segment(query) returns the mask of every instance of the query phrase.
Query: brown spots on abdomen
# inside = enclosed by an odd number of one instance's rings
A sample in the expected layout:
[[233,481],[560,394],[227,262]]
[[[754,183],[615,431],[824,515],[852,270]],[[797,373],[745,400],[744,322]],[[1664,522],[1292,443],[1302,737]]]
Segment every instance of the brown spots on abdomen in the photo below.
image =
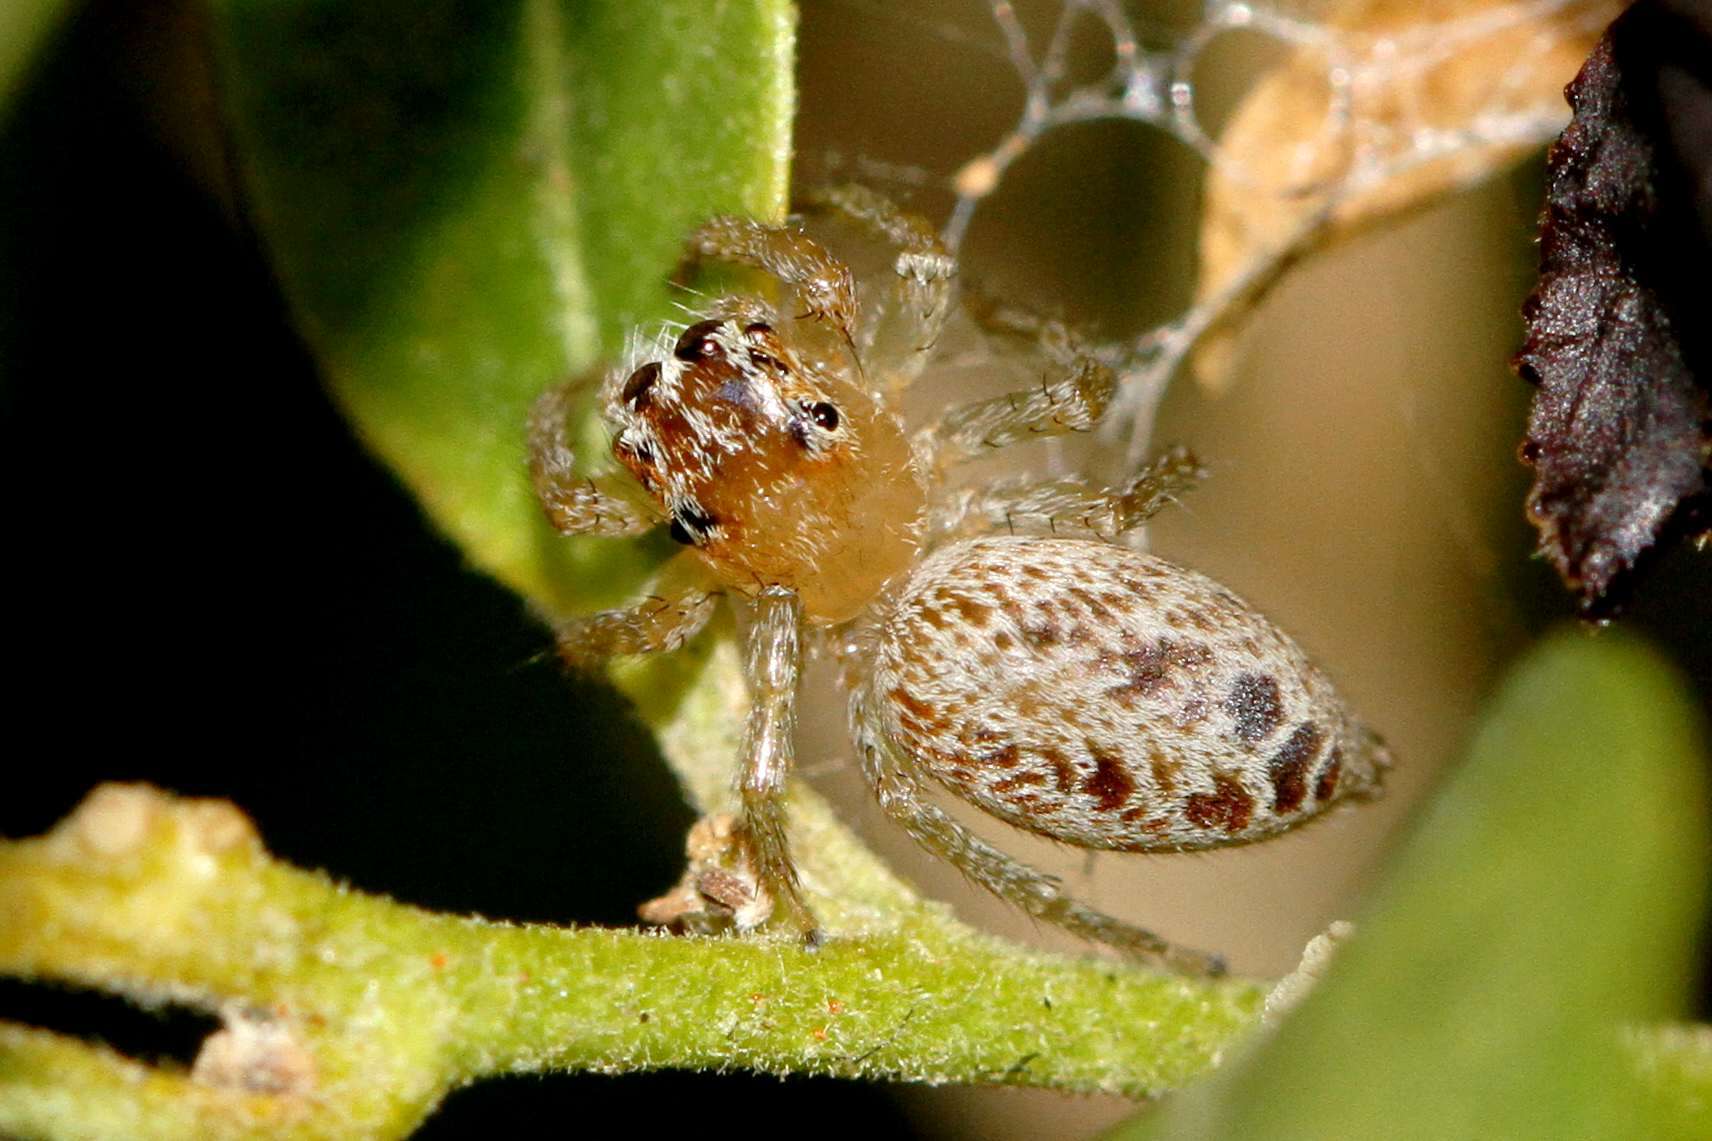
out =
[[1168,796],[1175,792],[1182,763],[1171,758],[1156,747],[1149,752],[1149,766],[1157,794],[1163,797]]
[[1315,785],[1314,796],[1317,802],[1324,803],[1330,801],[1336,794],[1342,766],[1342,751],[1338,748],[1334,748]]
[[[993,616],[994,608],[964,593],[942,589],[933,593],[931,609],[942,613],[953,610],[963,622],[978,628],[986,626]],[[943,628],[943,621],[935,621],[936,627]]]
[[[887,726],[919,773],[1009,823],[1073,844],[1116,850],[1202,849],[1252,841],[1296,825],[1365,783],[1368,754],[1351,760],[1349,717],[1294,645],[1215,585],[1153,559],[1101,544],[1040,540],[976,540],[940,551],[914,573],[882,628],[875,690],[887,698]],[[1341,761],[1328,757],[1335,742],[1345,745]]]
[[1215,792],[1194,794],[1185,799],[1184,814],[1196,827],[1208,830],[1218,829],[1233,835],[1246,828],[1252,818],[1255,806],[1253,798],[1234,775],[1222,772],[1213,774]]
[[1103,812],[1114,812],[1126,803],[1135,789],[1135,782],[1120,758],[1101,750],[1092,742],[1088,742],[1088,749],[1094,763],[1094,771],[1082,782],[1083,791],[1097,799],[1099,809]]
[[1037,787],[1046,784],[1047,778],[1042,772],[1034,770],[1025,770],[996,782],[991,786],[994,792],[1003,795],[1010,795],[1024,788]]
[[1123,651],[1114,662],[1124,679],[1108,691],[1124,703],[1139,698],[1156,698],[1166,693],[1193,687],[1196,676],[1213,663],[1214,655],[1206,645],[1191,641],[1176,641],[1164,638]]
[[1273,810],[1278,813],[1291,813],[1301,807],[1307,795],[1307,775],[1324,739],[1319,730],[1312,723],[1303,723],[1268,761],[1268,774],[1274,789]]
[[1276,730],[1283,716],[1279,685],[1270,675],[1253,672],[1247,672],[1239,675],[1222,703],[1222,708],[1233,719],[1233,731],[1240,740],[1251,745],[1262,741]]

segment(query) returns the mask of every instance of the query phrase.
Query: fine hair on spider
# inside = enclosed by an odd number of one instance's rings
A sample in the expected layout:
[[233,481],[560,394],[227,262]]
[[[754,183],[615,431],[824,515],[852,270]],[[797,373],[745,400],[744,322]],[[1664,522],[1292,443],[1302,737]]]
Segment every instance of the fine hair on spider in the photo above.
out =
[[833,655],[849,699],[850,730],[864,775],[884,811],[921,845],[1006,901],[1077,934],[1194,974],[1222,972],[1219,956],[1174,946],[1156,934],[1077,902],[1056,880],[978,837],[928,798],[930,782],[1009,824],[1080,848],[1140,852],[1196,850],[1257,841],[1292,828],[1340,801],[1374,796],[1390,755],[1294,642],[1248,604],[1206,577],[1122,545],[1121,538],[1196,483],[1202,472],[1186,449],[1169,450],[1121,487],[1014,476],[971,487],[953,482],[960,465],[1012,444],[1092,429],[1113,399],[1117,378],[1061,324],[984,303],[963,307],[990,336],[1025,343],[1046,363],[1045,379],[1022,390],[954,406],[910,432],[897,412],[905,391],[932,365],[959,296],[955,262],[927,223],[854,184],[817,192],[804,209],[833,216],[892,251],[888,281],[861,307],[851,269],[799,228],[720,216],[692,234],[688,256],[757,268],[778,281],[783,304],[744,294],[710,298],[687,326],[637,348],[605,381],[601,399],[619,472],[586,477],[573,462],[568,418],[582,389],[575,383],[544,393],[531,412],[529,451],[533,481],[549,520],[564,534],[635,535],[664,525],[681,545],[638,605],[565,621],[554,630],[561,656],[577,668],[617,655],[672,651],[704,626],[722,596],[747,610],[745,667],[752,703],[736,768],[737,818],[710,818],[691,839],[691,873],[679,893],[646,906],[645,918],[703,929],[719,920],[748,931],[779,907],[811,943],[819,937],[790,852],[784,795],[792,769],[798,683],[806,653]]

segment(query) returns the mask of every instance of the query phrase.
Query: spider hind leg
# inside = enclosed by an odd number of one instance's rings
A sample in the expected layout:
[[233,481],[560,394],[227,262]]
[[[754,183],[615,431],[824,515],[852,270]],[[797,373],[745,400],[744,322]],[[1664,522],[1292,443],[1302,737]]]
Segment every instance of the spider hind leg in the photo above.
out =
[[1083,904],[1065,892],[1059,879],[1012,857],[982,839],[931,802],[908,754],[886,739],[874,709],[859,710],[858,749],[865,776],[875,792],[882,810],[927,851],[951,864],[983,888],[1034,917],[1061,927],[1079,937],[1107,944],[1127,954],[1156,961],[1185,974],[1217,978],[1227,972],[1223,956],[1174,945],[1160,935]]

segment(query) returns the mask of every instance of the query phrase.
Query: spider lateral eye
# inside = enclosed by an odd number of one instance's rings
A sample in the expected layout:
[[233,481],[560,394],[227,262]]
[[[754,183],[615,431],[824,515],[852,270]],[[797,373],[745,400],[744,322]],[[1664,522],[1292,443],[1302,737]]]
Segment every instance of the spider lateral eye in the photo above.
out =
[[714,519],[693,505],[688,505],[674,510],[669,530],[671,538],[678,543],[689,546],[697,545],[707,539],[716,523]]
[[646,443],[640,443],[626,436],[621,436],[616,447],[619,452],[632,458],[645,467],[653,467],[657,458],[653,449]]
[[839,427],[840,417],[837,408],[831,403],[822,401],[812,404],[808,410],[810,415],[818,426],[827,431],[834,431]]
[[720,347],[712,338],[712,334],[722,328],[724,322],[719,320],[705,320],[691,325],[680,335],[674,347],[674,356],[683,361],[693,362],[721,353]]
[[636,370],[626,381],[621,392],[621,400],[635,408],[639,408],[646,402],[650,391],[660,378],[662,369],[658,362],[649,362]]

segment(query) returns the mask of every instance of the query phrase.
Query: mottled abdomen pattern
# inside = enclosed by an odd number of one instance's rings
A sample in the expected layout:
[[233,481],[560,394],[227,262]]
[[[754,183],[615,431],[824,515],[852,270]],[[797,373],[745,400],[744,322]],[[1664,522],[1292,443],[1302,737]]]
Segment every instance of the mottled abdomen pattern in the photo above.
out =
[[1125,850],[1198,849],[1258,839],[1295,825],[1343,797],[1372,794],[1389,759],[1382,744],[1349,713],[1326,677],[1291,640],[1250,606],[1214,581],[1161,560],[1108,543],[1040,538],[986,538],[949,545],[916,567],[880,625],[875,666],[859,699],[859,709],[901,762],[931,776],[961,797],[1022,828],[1080,846]]

